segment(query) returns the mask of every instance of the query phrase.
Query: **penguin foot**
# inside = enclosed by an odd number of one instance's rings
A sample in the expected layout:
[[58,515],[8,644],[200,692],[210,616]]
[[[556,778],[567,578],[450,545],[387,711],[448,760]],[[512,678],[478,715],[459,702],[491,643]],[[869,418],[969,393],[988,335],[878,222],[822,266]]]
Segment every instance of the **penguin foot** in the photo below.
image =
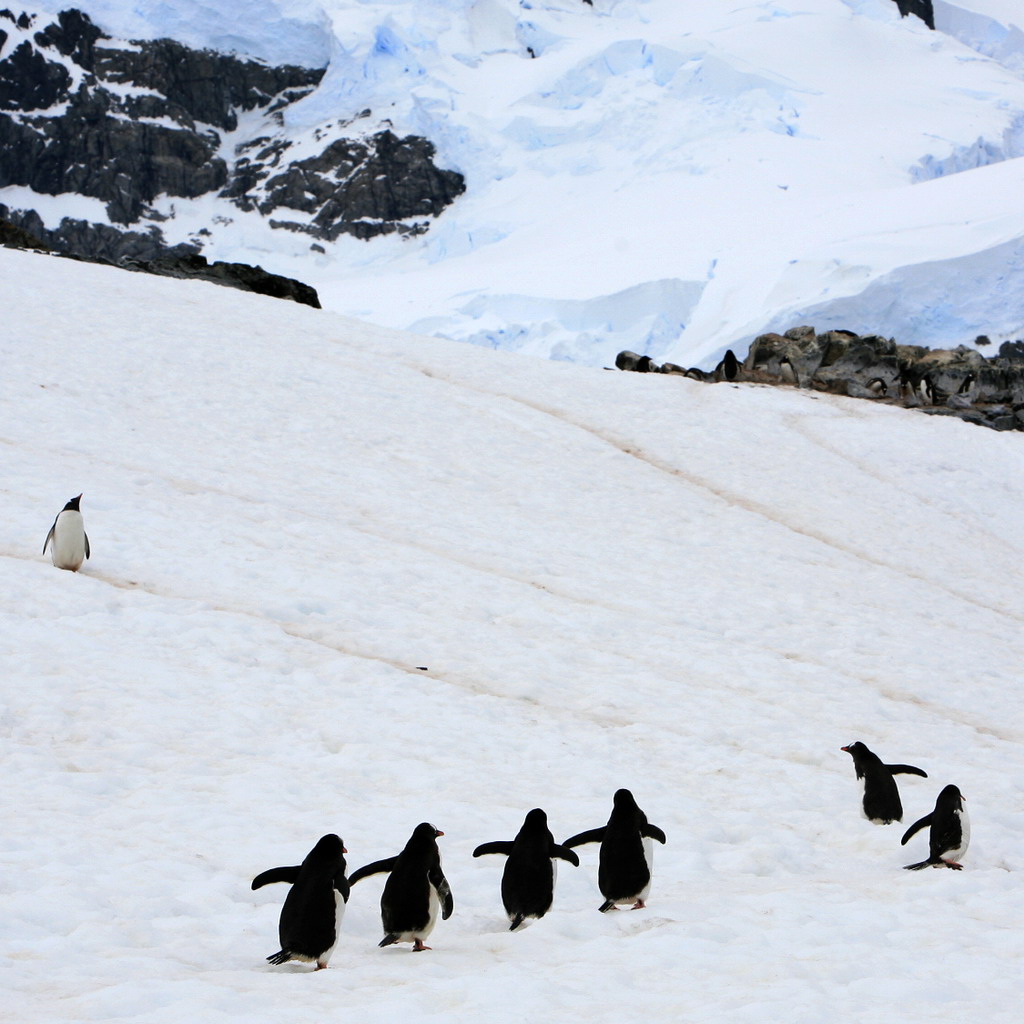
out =
[[316,966],[314,970],[317,971],[327,969],[329,963],[325,962],[317,961]]
[[646,905],[643,899],[638,899],[635,904],[631,908],[632,910],[645,909]]
[[942,863],[945,867],[955,870],[962,870],[963,866],[958,863],[944,860]]
[[413,951],[415,952],[422,951],[426,951],[431,949],[431,947],[427,946],[423,943],[422,939],[418,938],[414,940]]

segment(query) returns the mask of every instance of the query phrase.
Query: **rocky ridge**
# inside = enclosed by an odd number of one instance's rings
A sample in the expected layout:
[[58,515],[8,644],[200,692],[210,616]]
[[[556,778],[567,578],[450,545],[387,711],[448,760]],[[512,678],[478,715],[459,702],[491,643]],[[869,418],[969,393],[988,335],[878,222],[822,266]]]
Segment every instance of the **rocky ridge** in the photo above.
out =
[[[997,430],[1024,430],[1024,341],[1003,342],[995,356],[987,357],[970,345],[947,349],[899,345],[895,339],[837,329],[819,334],[810,325],[788,329],[784,334],[768,333],[756,337],[742,363],[729,351],[714,370],[687,368],[668,363],[658,366],[649,357],[630,352],[619,353],[615,365],[622,370],[679,374],[704,382],[744,382],[793,386],[918,409],[930,415],[952,416]],[[979,336],[975,344],[985,346],[989,339]]]
[[217,261],[210,263],[201,254],[168,252],[153,259],[145,259],[123,256],[116,262],[100,257],[57,251],[24,229],[0,219],[0,246],[32,250],[49,255],[83,261],[113,265],[122,269],[184,279],[201,280],[277,298],[288,299],[320,309],[319,296],[314,288],[294,279],[270,273],[259,266]]
[[[225,209],[257,210],[275,226],[328,241],[346,233],[365,239],[388,233],[418,234],[466,188],[461,174],[436,167],[432,142],[417,136],[400,137],[369,111],[316,127],[312,139],[288,139],[282,131],[286,109],[316,88],[324,73],[323,68],[277,67],[208,50],[194,50],[171,40],[128,42],[111,40],[79,10],[63,10],[54,22],[42,25],[38,14],[0,10],[0,187],[22,186],[44,195],[79,195],[102,201],[110,225],[67,216],[57,228],[47,228],[38,210],[2,206],[0,216],[58,249],[111,258],[151,259],[167,250],[159,224],[169,216],[157,208],[157,198],[215,195],[225,201]],[[201,230],[177,254],[200,251],[203,242]]]

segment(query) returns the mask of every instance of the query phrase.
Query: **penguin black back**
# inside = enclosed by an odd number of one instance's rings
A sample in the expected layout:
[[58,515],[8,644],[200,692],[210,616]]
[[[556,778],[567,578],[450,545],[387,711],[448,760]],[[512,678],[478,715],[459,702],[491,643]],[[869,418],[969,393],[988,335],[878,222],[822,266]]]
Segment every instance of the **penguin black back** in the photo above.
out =
[[501,893],[503,905],[510,920],[510,930],[515,930],[528,918],[538,919],[544,916],[552,905],[556,873],[553,858],[560,858],[578,867],[578,856],[571,850],[555,843],[547,823],[546,813],[537,807],[528,813],[515,839],[511,842],[494,842],[481,845],[474,850],[474,858],[489,853],[500,853],[508,856],[501,880]]
[[329,834],[322,837],[299,866],[279,867],[261,873],[252,882],[252,890],[277,882],[288,882],[292,885],[283,905],[279,922],[280,951],[266,958],[275,965],[294,960],[316,962],[318,970],[326,967],[337,941],[338,931],[350,890],[346,876],[345,848],[339,835]]
[[445,834],[428,823],[421,823],[416,828],[400,854],[365,866],[354,872],[349,881],[352,885],[371,874],[390,872],[381,897],[381,914],[385,935],[379,945],[386,946],[399,941],[413,941],[415,951],[430,949],[422,943],[434,927],[439,911],[443,919],[448,919],[453,911],[453,899],[450,887],[443,873],[436,838]]
[[927,773],[917,767],[901,764],[887,765],[861,741],[840,748],[853,758],[856,776],[863,786],[861,806],[863,815],[875,824],[887,824],[902,820],[903,810],[898,788],[893,775],[898,774],[912,774],[927,778]]
[[607,824],[603,827],[578,834],[565,841],[563,845],[569,848],[591,842],[600,842],[598,881],[599,889],[606,899],[600,910],[605,913],[617,904],[633,903],[633,909],[643,909],[651,885],[653,862],[653,839],[663,844],[667,841],[664,832],[656,826],[650,824],[628,789],[620,789],[614,795],[612,811]]
[[963,803],[964,797],[956,785],[947,785],[938,796],[933,811],[913,824],[901,838],[901,845],[906,845],[910,838],[925,826],[929,826],[929,856],[926,860],[906,866],[906,870],[918,870],[927,866],[945,866],[955,870],[961,870],[963,866],[959,862],[967,851],[970,839],[969,817]]

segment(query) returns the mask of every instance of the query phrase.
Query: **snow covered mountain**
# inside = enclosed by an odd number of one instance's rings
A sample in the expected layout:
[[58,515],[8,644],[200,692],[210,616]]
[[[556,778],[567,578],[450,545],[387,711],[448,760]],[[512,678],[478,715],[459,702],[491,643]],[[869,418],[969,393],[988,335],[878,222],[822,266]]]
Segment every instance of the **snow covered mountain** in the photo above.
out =
[[[290,302],[0,248],[2,480],[0,624],[0,967],[4,1018],[23,1024],[280,1024],[284,1022],[657,1022],[917,1024],[1019,1021],[1024,969],[1024,721],[1021,714],[1024,460],[1019,436],[819,393],[595,370],[405,335]],[[330,970],[268,965],[285,887],[249,890],[258,871],[299,860],[325,832],[343,836],[350,870],[394,853],[420,820],[435,822],[456,912],[431,935],[432,953],[381,948],[380,885],[370,878],[354,887]],[[580,867],[562,864],[552,912],[511,934],[499,897],[500,863],[471,857],[477,843],[512,837],[529,808],[543,806],[558,840],[603,823],[622,785],[663,831],[648,910],[598,914],[597,851],[582,846]],[[898,842],[948,782],[963,790],[974,829],[962,872],[901,870],[926,855],[926,836]],[[900,776],[904,825],[865,822],[846,745],[856,740],[929,776]],[[92,555],[77,575],[54,568],[40,550],[54,515],[79,491]]]
[[[231,165],[256,138],[271,161],[287,150],[300,165],[268,209],[263,193],[245,210],[227,194],[152,195],[153,221],[169,244],[199,245],[209,258],[254,263],[313,284],[328,307],[390,326],[593,365],[608,364],[622,347],[683,364],[709,364],[759,333],[803,323],[896,337],[902,344],[957,345],[984,333],[997,342],[1023,334],[1024,274],[1024,39],[1017,0],[934,0],[934,31],[920,18],[899,12],[929,5],[875,0],[766,0],[729,5],[707,0],[236,0],[178,2],[85,0],[78,4],[107,34],[124,39],[171,38],[267,62],[317,70],[315,87],[275,110],[253,108],[239,116],[241,133],[214,130],[218,156]],[[333,141],[376,152],[368,139],[420,140],[430,171],[465,184],[435,196],[429,181],[389,222],[375,206],[349,221],[388,225],[386,238],[308,230],[317,217],[334,222],[324,187],[302,188],[302,176]],[[68,214],[104,221],[104,205],[9,185],[0,189],[0,202],[11,209],[33,209],[48,228]],[[363,163],[367,184],[387,180],[396,163],[388,159],[385,172]]]

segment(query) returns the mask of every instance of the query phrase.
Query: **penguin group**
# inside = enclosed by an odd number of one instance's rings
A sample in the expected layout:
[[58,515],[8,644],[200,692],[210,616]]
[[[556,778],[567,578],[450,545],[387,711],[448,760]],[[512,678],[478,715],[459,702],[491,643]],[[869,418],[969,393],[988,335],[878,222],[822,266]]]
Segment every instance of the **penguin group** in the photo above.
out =
[[[286,882],[291,886],[283,904],[279,922],[280,950],[265,958],[276,966],[293,960],[316,964],[315,970],[326,968],[336,945],[344,911],[354,885],[371,874],[388,873],[380,901],[383,934],[379,947],[410,941],[415,952],[431,949],[424,943],[439,919],[447,920],[454,911],[454,896],[443,870],[437,839],[445,834],[428,822],[418,824],[399,854],[369,863],[346,876],[345,846],[337,834],[327,834],[319,840],[300,865],[272,868],[258,874],[250,884],[253,891],[271,883]],[[543,809],[530,810],[514,840],[487,842],[476,847],[473,857],[499,853],[507,857],[501,883],[501,899],[513,932],[527,920],[543,918],[553,904],[557,859],[579,867],[579,857],[571,847],[593,842],[600,842],[598,886],[606,901],[598,908],[603,914],[621,904],[644,909],[652,880],[651,840],[666,843],[665,833],[650,823],[628,789],[617,790],[607,824],[556,844]]]
[[[905,845],[920,830],[929,827],[929,856],[924,860],[905,866],[906,870],[918,870],[928,866],[962,870],[961,861],[968,848],[970,837],[970,825],[963,795],[957,786],[949,784],[939,793],[933,810],[913,824],[902,836],[901,845]],[[875,824],[885,825],[902,821],[903,809],[894,775],[909,774],[927,778],[927,773],[914,766],[902,764],[886,764],[861,741],[839,748],[852,756],[857,780],[862,784],[861,809],[863,816]]]

